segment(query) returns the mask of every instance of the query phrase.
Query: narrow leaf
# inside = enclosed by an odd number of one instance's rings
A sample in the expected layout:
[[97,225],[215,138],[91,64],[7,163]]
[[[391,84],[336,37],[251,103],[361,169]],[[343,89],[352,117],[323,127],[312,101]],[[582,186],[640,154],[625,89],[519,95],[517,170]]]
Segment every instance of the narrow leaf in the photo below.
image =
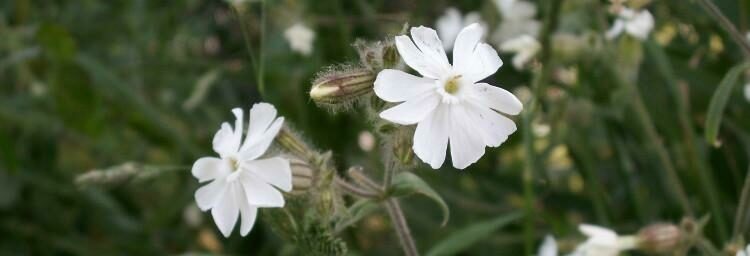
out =
[[402,172],[394,177],[393,184],[390,193],[394,196],[407,196],[415,193],[423,195],[431,199],[439,205],[443,213],[443,219],[441,225],[446,226],[450,216],[450,211],[447,205],[440,195],[418,176],[410,172]]
[[497,230],[517,220],[523,216],[522,212],[516,211],[498,217],[490,220],[480,221],[455,232],[432,247],[426,254],[428,256],[453,255],[457,254],[465,250],[474,244],[486,238]]
[[367,216],[371,213],[379,209],[379,205],[377,202],[370,199],[363,199],[356,202],[351,206],[348,209],[349,216],[338,222],[335,228],[335,232],[339,232],[348,227],[355,224],[363,218]]
[[705,134],[707,142],[712,145],[716,146],[719,144],[717,140],[720,124],[729,98],[739,77],[745,69],[750,68],[750,63],[743,63],[731,69],[725,76],[718,86],[717,90],[712,97],[708,110],[707,118],[705,124],[706,130]]

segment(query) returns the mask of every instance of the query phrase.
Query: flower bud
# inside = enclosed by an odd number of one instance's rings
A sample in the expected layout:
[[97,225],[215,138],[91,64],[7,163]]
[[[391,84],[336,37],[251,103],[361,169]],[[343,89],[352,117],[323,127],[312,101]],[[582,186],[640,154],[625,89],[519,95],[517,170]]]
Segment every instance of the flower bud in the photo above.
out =
[[363,66],[375,72],[378,72],[383,69],[392,68],[398,64],[400,60],[395,44],[392,40],[369,42],[361,40],[358,40],[352,45],[357,51],[360,57],[360,61]]
[[296,158],[290,157],[290,162],[292,174],[292,179],[293,189],[291,193],[296,194],[301,194],[306,192],[312,187],[313,183],[313,175],[314,173],[312,167],[306,162]]
[[659,223],[647,226],[641,229],[638,233],[638,237],[639,243],[638,247],[647,252],[654,253],[666,253],[675,251],[681,244],[684,237],[681,229],[675,225],[666,223]]
[[345,105],[373,91],[375,76],[370,70],[363,68],[353,68],[342,71],[333,71],[325,72],[316,79],[309,94],[312,99],[318,104],[331,105]]

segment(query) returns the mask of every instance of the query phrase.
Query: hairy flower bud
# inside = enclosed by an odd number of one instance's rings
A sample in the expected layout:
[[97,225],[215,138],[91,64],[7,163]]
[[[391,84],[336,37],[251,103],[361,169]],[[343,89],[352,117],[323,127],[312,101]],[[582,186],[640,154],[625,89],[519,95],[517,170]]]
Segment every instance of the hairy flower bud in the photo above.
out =
[[656,253],[666,253],[675,251],[681,244],[682,239],[684,238],[682,230],[674,224],[662,223],[658,223],[647,226],[641,229],[638,233],[638,239],[640,242],[638,247],[647,252]]
[[310,96],[316,103],[324,105],[346,105],[373,91],[373,85],[375,78],[375,74],[367,68],[348,68],[342,71],[335,70],[323,72],[313,83],[312,89],[310,91]]
[[392,68],[398,64],[400,60],[395,44],[392,40],[369,42],[362,40],[358,40],[352,45],[357,51],[360,57],[360,61],[363,66],[375,72],[378,72],[383,69]]
[[310,189],[313,185],[313,177],[314,173],[312,167],[306,162],[294,157],[290,157],[290,162],[292,173],[292,179],[293,187],[292,194],[299,194],[304,193]]

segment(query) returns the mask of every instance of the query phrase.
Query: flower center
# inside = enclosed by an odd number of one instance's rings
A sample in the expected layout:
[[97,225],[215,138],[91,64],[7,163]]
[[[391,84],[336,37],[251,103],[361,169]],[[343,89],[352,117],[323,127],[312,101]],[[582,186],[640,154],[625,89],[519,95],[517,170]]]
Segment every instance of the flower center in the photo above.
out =
[[444,90],[449,94],[454,95],[459,91],[460,87],[460,81],[461,75],[457,75],[447,80],[444,85]]
[[239,170],[239,161],[234,157],[229,157],[228,159],[232,172]]

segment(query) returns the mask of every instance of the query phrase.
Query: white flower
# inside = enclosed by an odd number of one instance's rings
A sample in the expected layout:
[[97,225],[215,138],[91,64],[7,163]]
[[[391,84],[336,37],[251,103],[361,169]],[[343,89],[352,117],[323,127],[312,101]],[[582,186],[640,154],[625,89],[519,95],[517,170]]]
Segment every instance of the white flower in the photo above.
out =
[[312,53],[312,48],[315,37],[315,32],[308,27],[301,23],[296,23],[285,30],[284,36],[290,45],[291,49],[303,55],[308,56]]
[[547,235],[539,249],[537,256],[557,256],[558,254],[558,250],[557,245],[555,239],[551,235]]
[[625,7],[621,7],[618,13],[618,17],[610,30],[606,32],[606,36],[608,39],[612,39],[620,35],[623,31],[640,40],[645,40],[648,36],[654,26],[654,19],[651,13],[647,10],[643,10],[636,12],[633,10]]
[[750,245],[749,243],[743,251],[742,249],[735,254],[735,256],[750,256]]
[[587,224],[579,225],[579,231],[588,237],[587,241],[579,245],[571,255],[574,256],[617,256],[622,251],[634,248],[635,244],[632,237],[620,237],[612,230],[602,227]]
[[213,139],[213,150],[219,154],[221,158],[211,157],[204,157],[197,160],[192,167],[192,174],[201,182],[210,182],[196,190],[195,197],[198,207],[204,211],[211,210],[212,216],[221,233],[226,237],[230,235],[239,217],[241,218],[240,235],[245,236],[253,227],[259,207],[283,207],[285,203],[283,196],[277,189],[289,192],[292,188],[292,179],[290,165],[288,160],[278,157],[259,159],[266,151],[279,131],[283,123],[283,117],[276,118],[276,110],[272,105],[265,103],[258,103],[251,108],[247,133],[243,143],[243,111],[238,108],[231,110],[236,118],[234,129],[225,121]]
[[439,37],[443,39],[443,46],[446,51],[450,51],[453,47],[456,37],[463,28],[473,23],[479,23],[483,30],[483,35],[487,27],[482,21],[478,12],[471,12],[462,17],[462,15],[458,9],[452,7],[445,10],[445,14],[438,18],[436,23],[436,27]]
[[750,102],[750,83],[746,83],[743,88],[744,96],[747,101]]
[[497,147],[505,141],[509,135],[517,130],[514,122],[496,111],[515,116],[522,110],[522,104],[513,94],[501,88],[479,82],[496,72],[503,64],[497,53],[490,45],[479,42],[482,35],[482,28],[476,23],[466,27],[458,34],[453,50],[453,65],[450,64],[435,30],[423,26],[411,28],[411,39],[405,35],[395,37],[396,47],[404,62],[424,77],[418,77],[399,70],[385,69],[379,73],[374,84],[374,89],[377,96],[388,102],[405,102],[381,112],[379,117],[395,123],[405,125],[417,124],[413,142],[413,150],[420,159],[435,169],[439,168],[445,160],[447,147],[449,143],[454,168],[463,169],[476,161],[484,154],[485,146]]
[[502,22],[495,31],[492,39],[497,44],[501,44],[507,41],[522,35],[529,35],[533,37],[537,37],[541,27],[541,23],[534,19],[537,12],[537,8],[533,3],[528,1],[508,0],[494,0],[496,5],[503,18]]
[[534,37],[527,35],[522,35],[522,36],[509,40],[500,45],[500,51],[515,53],[512,62],[515,68],[520,70],[528,62],[534,57],[541,48],[540,44]]

